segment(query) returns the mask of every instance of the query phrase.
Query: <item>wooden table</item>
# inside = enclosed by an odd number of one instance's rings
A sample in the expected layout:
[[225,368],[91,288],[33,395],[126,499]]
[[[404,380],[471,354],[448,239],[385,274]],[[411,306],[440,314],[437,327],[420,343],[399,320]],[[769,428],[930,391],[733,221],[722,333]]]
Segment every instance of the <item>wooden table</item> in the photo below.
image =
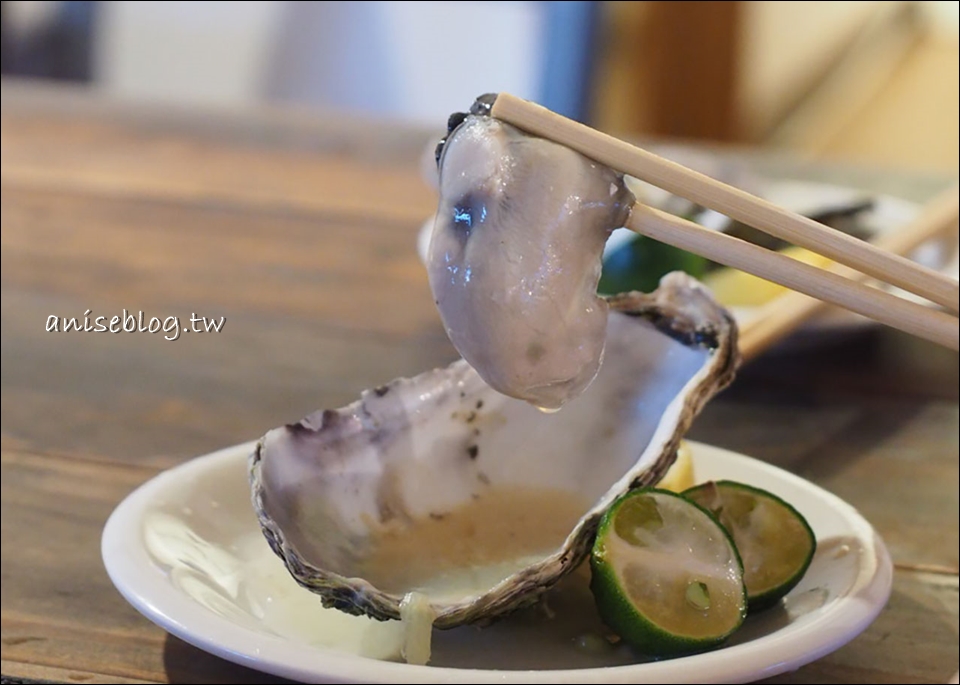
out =
[[[310,113],[201,113],[109,104],[81,92],[7,83],[2,90],[2,590],[2,674],[12,680],[239,682],[266,681],[264,676],[208,655],[166,634],[132,609],[109,583],[98,553],[101,529],[112,508],[133,488],[162,470],[203,453],[252,438],[318,407],[343,405],[368,387],[450,361],[456,356],[440,325],[414,245],[416,231],[435,203],[419,176],[421,154],[432,133],[389,123]],[[712,403],[696,424],[693,437],[769,460],[826,487],[859,508],[884,536],[896,563],[893,595],[877,622],[849,645],[804,669],[770,682],[946,682],[958,665],[958,356],[892,331],[868,328],[853,334],[785,344],[746,367],[733,387]],[[166,341],[160,335],[45,332],[47,316],[118,315],[123,308],[152,315],[227,317],[223,330]],[[769,172],[859,185],[924,200],[951,179],[817,167],[762,156],[755,161]]]

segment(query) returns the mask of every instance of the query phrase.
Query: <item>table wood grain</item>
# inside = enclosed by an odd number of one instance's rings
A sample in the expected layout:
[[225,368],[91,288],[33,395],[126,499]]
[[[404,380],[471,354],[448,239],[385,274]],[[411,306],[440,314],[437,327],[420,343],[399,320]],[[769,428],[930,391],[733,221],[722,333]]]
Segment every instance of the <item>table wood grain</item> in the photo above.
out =
[[[111,103],[83,91],[4,82],[0,144],[2,196],[0,446],[2,458],[2,671],[4,678],[80,682],[274,682],[270,678],[211,656],[170,636],[140,616],[111,586],[99,556],[99,535],[110,512],[127,493],[162,470],[214,449],[248,440],[319,407],[341,406],[367,387],[449,362],[456,356],[441,327],[415,249],[416,232],[434,207],[434,194],[420,179],[422,153],[436,131],[321,112],[201,112]],[[828,336],[800,333],[743,369],[737,381],[699,417],[691,437],[760,457],[818,483],[852,503],[874,524],[889,546],[897,567],[890,604],[864,634],[833,654],[770,683],[947,682],[958,666],[958,355],[892,331],[865,327]],[[226,317],[221,333],[184,334],[174,342],[149,334],[46,333],[47,316],[119,315],[124,308],[149,315]],[[948,178],[808,165],[747,152],[760,169],[785,176],[821,178],[924,200],[952,181]]]

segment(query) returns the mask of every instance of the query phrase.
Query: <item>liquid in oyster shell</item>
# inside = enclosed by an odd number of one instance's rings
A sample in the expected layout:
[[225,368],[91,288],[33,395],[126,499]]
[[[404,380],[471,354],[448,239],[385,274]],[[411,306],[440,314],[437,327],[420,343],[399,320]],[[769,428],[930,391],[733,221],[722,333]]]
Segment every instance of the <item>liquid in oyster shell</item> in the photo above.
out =
[[[544,414],[529,404],[497,393],[464,360],[365,392],[358,401],[339,410],[322,411],[266,434],[251,457],[252,498],[266,539],[299,584],[320,595],[325,605],[381,619],[400,619],[403,597],[414,592],[426,597],[438,629],[492,619],[528,605],[586,558],[601,514],[615,498],[630,488],[656,482],[672,463],[679,441],[706,400],[732,380],[737,360],[734,320],[693,278],[677,273],[668,275],[654,294],[627,293],[610,299],[605,361],[595,381],[558,414]],[[477,541],[459,566],[452,542],[470,535]],[[495,543],[521,526],[523,516],[530,527],[503,545],[510,553],[498,553]],[[542,520],[553,512],[565,524],[541,531]],[[440,559],[432,572],[424,558]]]

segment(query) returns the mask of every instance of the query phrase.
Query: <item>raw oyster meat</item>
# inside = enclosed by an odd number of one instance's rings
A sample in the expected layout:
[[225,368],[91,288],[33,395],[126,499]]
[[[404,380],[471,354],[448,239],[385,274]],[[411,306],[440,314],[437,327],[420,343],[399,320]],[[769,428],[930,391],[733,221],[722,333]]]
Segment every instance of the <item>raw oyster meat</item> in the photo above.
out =
[[428,252],[427,267],[435,300],[451,342],[487,383],[500,392],[554,410],[583,391],[595,377],[603,357],[608,305],[596,295],[603,249],[610,232],[623,225],[635,199],[620,174],[564,146],[529,135],[486,114],[482,97],[471,113],[451,116],[449,135],[438,150],[440,200]]

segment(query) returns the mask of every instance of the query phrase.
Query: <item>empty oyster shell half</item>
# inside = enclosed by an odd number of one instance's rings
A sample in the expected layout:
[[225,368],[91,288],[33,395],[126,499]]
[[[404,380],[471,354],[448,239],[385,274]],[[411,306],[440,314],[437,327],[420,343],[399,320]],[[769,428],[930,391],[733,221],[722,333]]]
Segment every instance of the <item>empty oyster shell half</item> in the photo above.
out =
[[253,501],[266,539],[301,585],[321,595],[325,605],[380,619],[398,619],[404,594],[417,591],[428,598],[439,629],[492,618],[529,604],[586,558],[602,512],[625,490],[656,482],[674,460],[679,440],[706,401],[731,381],[737,363],[735,323],[700,284],[682,273],[672,273],[653,294],[628,293],[611,298],[605,358],[597,379],[559,413],[549,414],[492,390],[464,360],[363,393],[359,400],[341,409],[315,412],[298,423],[275,429],[262,438],[249,462]]

